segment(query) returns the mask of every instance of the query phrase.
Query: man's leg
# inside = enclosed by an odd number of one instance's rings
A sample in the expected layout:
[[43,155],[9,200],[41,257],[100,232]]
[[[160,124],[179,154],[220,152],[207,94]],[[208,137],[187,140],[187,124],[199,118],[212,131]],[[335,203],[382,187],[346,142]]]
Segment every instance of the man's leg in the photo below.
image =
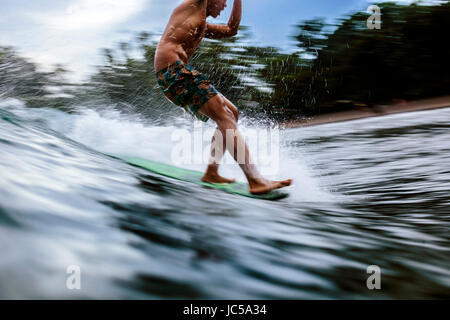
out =
[[230,179],[220,176],[218,172],[219,166],[222,159],[223,155],[226,150],[225,141],[222,137],[221,131],[217,128],[212,138],[211,145],[210,158],[208,162],[208,166],[204,175],[201,180],[205,182],[216,183],[231,183],[235,182],[235,179]]
[[[225,178],[219,175],[218,171],[220,163],[226,150],[225,140],[222,135],[221,131],[217,128],[213,135],[211,143],[211,147],[210,158],[208,162],[208,166],[202,181],[206,182],[219,183],[230,183],[235,182],[235,179],[231,179]],[[223,101],[227,107],[231,110],[234,116],[236,123],[238,122],[239,114],[238,110],[229,100],[222,96]]]
[[[280,181],[272,181],[262,178],[257,169],[255,164],[252,163],[248,148],[243,137],[237,127],[237,116],[234,111],[235,107],[226,98],[216,95],[203,105],[198,112],[200,112],[215,121],[221,134],[222,141],[222,145],[226,147],[229,152],[238,163],[243,171],[248,181],[250,188],[250,192],[257,194],[269,192],[270,190],[284,187],[290,185],[292,181],[291,179]],[[226,140],[230,138],[230,135],[234,140],[234,144]],[[243,159],[239,156],[243,153]],[[215,141],[215,143],[220,143],[220,141]]]

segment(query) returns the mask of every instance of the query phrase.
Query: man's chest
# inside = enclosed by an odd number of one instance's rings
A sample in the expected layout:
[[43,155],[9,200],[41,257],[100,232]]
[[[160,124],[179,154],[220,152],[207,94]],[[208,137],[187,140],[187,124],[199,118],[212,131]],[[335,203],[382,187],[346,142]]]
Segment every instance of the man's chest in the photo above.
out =
[[187,37],[189,41],[190,42],[195,45],[199,43],[205,35],[207,26],[206,21],[202,21],[201,23],[191,24],[188,25],[188,29]]

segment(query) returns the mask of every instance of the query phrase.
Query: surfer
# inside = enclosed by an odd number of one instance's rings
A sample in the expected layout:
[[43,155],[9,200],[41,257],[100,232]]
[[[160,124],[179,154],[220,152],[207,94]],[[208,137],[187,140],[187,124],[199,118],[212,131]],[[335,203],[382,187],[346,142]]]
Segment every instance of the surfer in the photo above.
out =
[[[216,39],[231,37],[237,34],[241,18],[241,0],[234,0],[232,12],[227,25],[213,24],[206,22],[207,17],[217,18],[225,8],[227,0],[184,0],[173,12],[156,50],[154,64],[158,83],[168,99],[194,116],[205,122],[209,119],[216,121],[217,127],[211,143],[211,157],[202,181],[213,183],[231,183],[236,181],[219,176],[218,169],[225,147],[241,167],[248,181],[251,193],[256,194],[266,193],[272,190],[288,186],[292,183],[291,179],[280,181],[272,181],[263,178],[251,160],[248,148],[243,137],[237,127],[239,113],[237,109],[227,98],[220,94],[207,78],[187,63],[203,38]],[[234,139],[231,143],[226,141],[230,138]]]

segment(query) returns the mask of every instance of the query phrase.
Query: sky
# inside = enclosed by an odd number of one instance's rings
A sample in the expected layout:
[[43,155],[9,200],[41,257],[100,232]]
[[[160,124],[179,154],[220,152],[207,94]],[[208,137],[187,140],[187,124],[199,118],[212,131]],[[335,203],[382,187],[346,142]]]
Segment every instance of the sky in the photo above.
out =
[[[54,64],[62,64],[71,71],[70,76],[71,81],[82,82],[94,70],[94,66],[102,63],[101,48],[113,48],[118,41],[129,41],[138,32],[145,31],[159,33],[163,31],[172,10],[184,0],[129,0],[125,1],[107,0],[4,0],[0,2],[0,46],[13,46],[19,54],[38,64],[42,70],[49,70]],[[254,37],[254,44],[275,46],[285,50],[294,47],[289,38],[294,32],[294,25],[302,20],[317,17],[324,17],[328,19],[334,19],[355,11],[365,11],[373,1],[365,0],[243,0],[243,15],[241,24],[249,26]],[[226,23],[231,12],[233,0],[228,0],[228,6],[218,19],[207,19],[212,23]],[[411,0],[399,1],[402,2],[411,2]]]

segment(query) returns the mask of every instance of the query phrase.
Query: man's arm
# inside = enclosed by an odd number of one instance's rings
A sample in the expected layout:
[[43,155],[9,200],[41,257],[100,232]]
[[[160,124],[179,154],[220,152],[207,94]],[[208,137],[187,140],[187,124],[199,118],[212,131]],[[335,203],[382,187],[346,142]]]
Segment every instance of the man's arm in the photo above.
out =
[[223,25],[213,24],[207,23],[207,29],[205,35],[206,38],[215,39],[219,39],[224,38],[231,37],[237,34],[241,20],[242,10],[241,0],[234,0],[232,12],[227,25]]

